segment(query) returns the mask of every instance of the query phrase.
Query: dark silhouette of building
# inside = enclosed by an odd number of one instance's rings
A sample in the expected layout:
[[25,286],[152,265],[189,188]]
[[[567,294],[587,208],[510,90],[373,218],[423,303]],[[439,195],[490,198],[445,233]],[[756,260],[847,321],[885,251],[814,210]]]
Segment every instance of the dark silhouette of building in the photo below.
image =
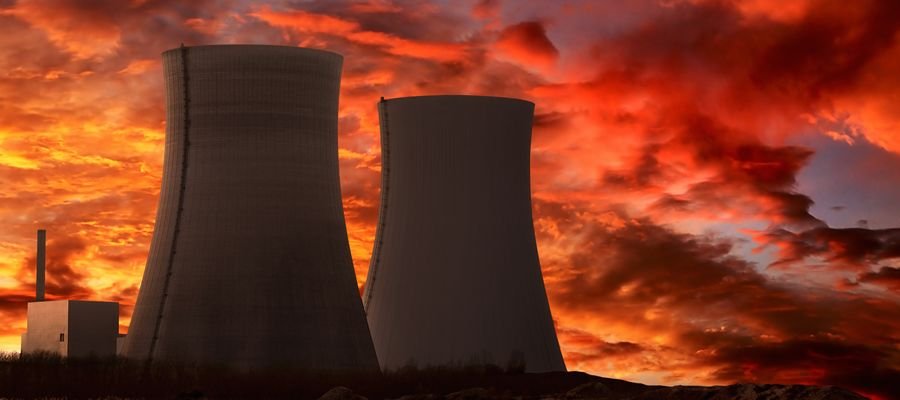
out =
[[529,172],[531,128],[534,104],[523,100],[478,96],[427,96],[383,100],[379,105],[382,147],[382,198],[372,259],[363,299],[381,368],[395,369],[412,362],[418,366],[487,363],[504,366],[511,361],[535,372],[565,370],[542,279],[532,223]]
[[337,112],[342,56],[330,52],[292,47],[245,45],[181,47],[163,53],[167,109],[164,171],[157,218],[148,260],[130,329],[124,343],[123,354],[132,358],[229,365],[244,368],[284,367],[311,370],[377,370],[377,361],[356,284],[342,210],[337,151]]
[[37,232],[36,270],[35,283],[36,286],[35,301],[40,302],[45,300],[45,286],[46,264],[46,230],[40,228]]

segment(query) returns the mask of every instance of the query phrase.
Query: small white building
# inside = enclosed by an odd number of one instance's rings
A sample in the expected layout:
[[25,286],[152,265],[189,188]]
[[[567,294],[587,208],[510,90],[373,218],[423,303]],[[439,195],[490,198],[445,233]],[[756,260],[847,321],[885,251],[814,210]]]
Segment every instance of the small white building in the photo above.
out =
[[118,328],[118,303],[112,302],[74,300],[59,300],[57,301],[37,301],[28,303],[27,316],[27,331],[22,336],[22,345],[21,350],[23,354],[44,351],[57,353],[65,357],[104,356],[113,356],[117,354]]

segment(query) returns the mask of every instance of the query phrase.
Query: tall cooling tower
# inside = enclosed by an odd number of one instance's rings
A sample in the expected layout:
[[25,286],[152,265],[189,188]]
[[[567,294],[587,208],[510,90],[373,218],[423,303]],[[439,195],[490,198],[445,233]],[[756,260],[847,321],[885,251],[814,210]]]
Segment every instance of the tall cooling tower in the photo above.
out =
[[542,279],[531,216],[529,160],[533,104],[523,100],[474,96],[427,96],[386,100],[379,103],[382,147],[382,200],[373,254],[364,297],[369,324],[382,369],[395,369],[411,363],[421,367],[432,365],[463,365],[473,362],[506,366],[509,361],[525,361],[526,371],[565,371]]
[[241,45],[184,47],[163,52],[167,110],[164,171],[156,224],[143,281],[123,351],[130,358],[227,365],[243,368],[285,367],[312,370],[377,370],[378,365],[355,280],[342,210],[337,153],[337,112],[342,56],[329,52],[292,47]]

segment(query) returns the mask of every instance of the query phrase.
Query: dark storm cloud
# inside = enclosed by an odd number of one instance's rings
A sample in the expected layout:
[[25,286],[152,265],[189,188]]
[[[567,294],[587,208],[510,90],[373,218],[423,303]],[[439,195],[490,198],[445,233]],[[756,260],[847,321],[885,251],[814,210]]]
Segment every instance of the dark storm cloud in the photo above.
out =
[[538,21],[526,21],[504,28],[500,33],[497,42],[498,49],[525,65],[535,65],[541,67],[552,65],[557,59],[560,52],[549,39],[543,24]]
[[7,293],[0,296],[0,313],[8,317],[19,317],[24,316],[27,308],[27,302],[34,301],[35,297],[34,291],[31,293]]
[[623,341],[619,342],[607,342],[585,331],[574,329],[567,329],[565,328],[557,330],[557,334],[561,336],[568,346],[573,347],[566,358],[576,358],[580,361],[608,361],[615,358],[631,357],[646,350],[644,347],[636,343]]
[[900,257],[900,228],[887,229],[842,228],[821,227],[796,233],[783,229],[777,229],[769,232],[766,236],[771,242],[781,248],[781,262],[788,262],[801,261],[806,258],[816,256],[821,257],[828,261],[842,262],[858,267]]
[[[667,148],[676,146],[691,154],[698,167],[716,167],[721,173],[707,181],[729,197],[746,198],[755,203],[773,203],[759,214],[779,214],[783,221],[811,226],[820,224],[807,210],[813,200],[793,190],[796,175],[812,155],[811,150],[790,146],[761,145],[761,138],[779,124],[799,126],[798,122],[788,122],[805,112],[812,113],[821,105],[822,96],[809,94],[827,90],[831,93],[848,90],[847,83],[866,73],[864,68],[889,49],[897,28],[897,6],[883,2],[866,2],[851,12],[845,11],[842,3],[830,1],[814,2],[809,8],[812,12],[794,24],[764,19],[747,19],[733,3],[711,2],[674,2],[671,10],[641,24],[636,29],[597,42],[594,52],[584,60],[598,66],[596,88],[610,86],[609,81],[633,85],[635,90],[649,90],[652,109],[648,115],[632,112],[632,116],[645,125],[646,138]],[[721,207],[723,198],[710,194],[702,181],[688,196],[678,197],[669,193],[669,203],[694,211]],[[619,185],[629,182],[642,182],[641,174],[613,171],[605,181]],[[635,160],[645,165],[651,154]],[[694,208],[689,197],[698,197]],[[578,99],[587,104],[590,99]]]
[[631,170],[626,171],[620,170],[605,170],[602,180],[603,184],[612,188],[623,189],[640,189],[656,183],[657,180],[664,178],[660,163],[658,159],[658,153],[662,146],[659,144],[651,144],[643,147],[639,152],[639,156],[634,159],[630,160],[630,164]]
[[896,22],[900,16],[900,2],[863,0],[849,8],[841,1],[823,0],[812,2],[809,13],[796,24],[771,27],[777,37],[773,44],[761,52],[750,74],[751,79],[759,86],[776,91],[794,91],[799,89],[798,100],[815,101],[832,92],[846,90],[857,82],[865,66],[894,44],[895,36],[900,27]]
[[567,114],[561,112],[551,111],[552,112],[540,113],[536,113],[534,117],[534,129],[547,128],[559,128],[560,125],[565,125],[568,121]]
[[[571,267],[570,275],[554,288],[553,296],[559,305],[581,309],[592,307],[610,309],[623,306],[636,311],[662,302],[671,312],[684,312],[701,307],[708,313],[727,315],[755,303],[763,310],[765,301],[775,304],[786,302],[783,289],[768,285],[766,279],[753,269],[753,265],[731,255],[732,245],[728,240],[679,233],[646,221],[627,221],[623,226],[607,229],[589,229],[583,241],[590,246],[572,254],[567,261]],[[788,321],[783,323],[808,323],[813,321]]]
[[746,207],[744,211],[747,216],[761,216],[779,222],[806,227],[821,225],[821,221],[810,214],[809,209],[813,202],[809,197],[795,191],[796,176],[814,153],[809,149],[793,146],[774,146],[761,143],[751,135],[733,130],[708,116],[694,115],[688,117],[674,133],[674,138],[659,145],[646,147],[642,158],[636,163],[629,186],[646,184],[653,175],[664,169],[657,160],[656,154],[662,148],[680,150],[691,158],[696,167],[717,172],[712,178],[692,184],[683,194],[666,194],[654,205],[658,211],[675,211],[701,214],[705,212]]
[[715,377],[724,381],[747,381],[770,382],[787,380],[812,383],[829,382],[834,385],[846,387],[887,398],[900,398],[900,388],[896,384],[900,379],[900,370],[890,367],[890,352],[867,346],[854,344],[839,340],[815,337],[798,339],[777,343],[760,343],[751,345],[720,347],[704,361],[724,366],[713,372]]
[[[46,275],[45,281],[47,298],[51,300],[60,299],[81,299],[90,298],[95,292],[84,283],[85,275],[83,271],[78,271],[72,264],[75,259],[79,258],[87,248],[87,243],[82,239],[75,237],[51,238],[47,242]],[[34,288],[35,256],[29,256],[22,265],[18,273],[21,281],[31,282],[31,288]]]
[[[668,368],[676,370],[713,369],[712,378],[719,381],[748,381],[761,382],[784,381],[813,383],[840,382],[845,386],[884,395],[891,392],[885,377],[897,376],[900,372],[892,363],[893,345],[899,338],[895,332],[900,326],[900,311],[893,302],[825,291],[811,291],[808,287],[771,278],[761,273],[755,265],[732,255],[733,242],[719,237],[681,233],[646,220],[629,218],[621,213],[607,224],[584,226],[585,211],[561,205],[539,202],[536,208],[544,215],[553,215],[560,236],[580,238],[567,258],[546,263],[552,276],[548,289],[557,312],[562,312],[569,318],[592,315],[602,320],[598,324],[625,324],[633,337],[655,336],[663,332],[670,338],[663,344],[655,346],[636,341],[637,346],[615,346],[598,339],[590,346],[591,337],[560,329],[560,339],[572,349],[567,355],[572,362],[586,362],[616,359],[620,353],[644,354],[630,359],[635,362],[648,354],[663,353],[668,361],[644,361],[632,368]],[[678,365],[676,359],[691,353],[689,365]],[[880,378],[860,379],[869,368]],[[546,241],[551,232],[539,230],[539,237]],[[840,366],[825,367],[841,360],[848,362]],[[557,271],[556,262],[568,267]],[[809,373],[817,365],[819,373]],[[880,337],[872,332],[885,332]]]
[[900,268],[886,266],[881,268],[876,272],[868,272],[861,274],[858,278],[860,282],[870,283],[883,286],[893,291],[900,292]]

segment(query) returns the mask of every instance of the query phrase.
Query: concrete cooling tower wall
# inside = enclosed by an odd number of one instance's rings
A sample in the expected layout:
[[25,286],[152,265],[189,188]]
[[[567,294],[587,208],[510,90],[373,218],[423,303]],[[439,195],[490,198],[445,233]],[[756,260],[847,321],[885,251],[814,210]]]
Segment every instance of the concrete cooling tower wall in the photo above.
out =
[[242,368],[284,367],[313,370],[377,370],[378,365],[355,280],[342,210],[337,151],[337,112],[342,56],[329,52],[280,46],[225,45],[179,48],[163,53],[167,111],[164,171],[157,218],[150,253],[123,353],[131,358],[229,365]]
[[395,369],[411,363],[421,366],[490,363],[501,366],[524,361],[527,372],[565,371],[542,279],[532,222],[529,165],[533,103],[507,98],[469,96],[430,96],[392,99],[380,102],[382,150],[382,200],[371,265],[363,298],[381,368]]

